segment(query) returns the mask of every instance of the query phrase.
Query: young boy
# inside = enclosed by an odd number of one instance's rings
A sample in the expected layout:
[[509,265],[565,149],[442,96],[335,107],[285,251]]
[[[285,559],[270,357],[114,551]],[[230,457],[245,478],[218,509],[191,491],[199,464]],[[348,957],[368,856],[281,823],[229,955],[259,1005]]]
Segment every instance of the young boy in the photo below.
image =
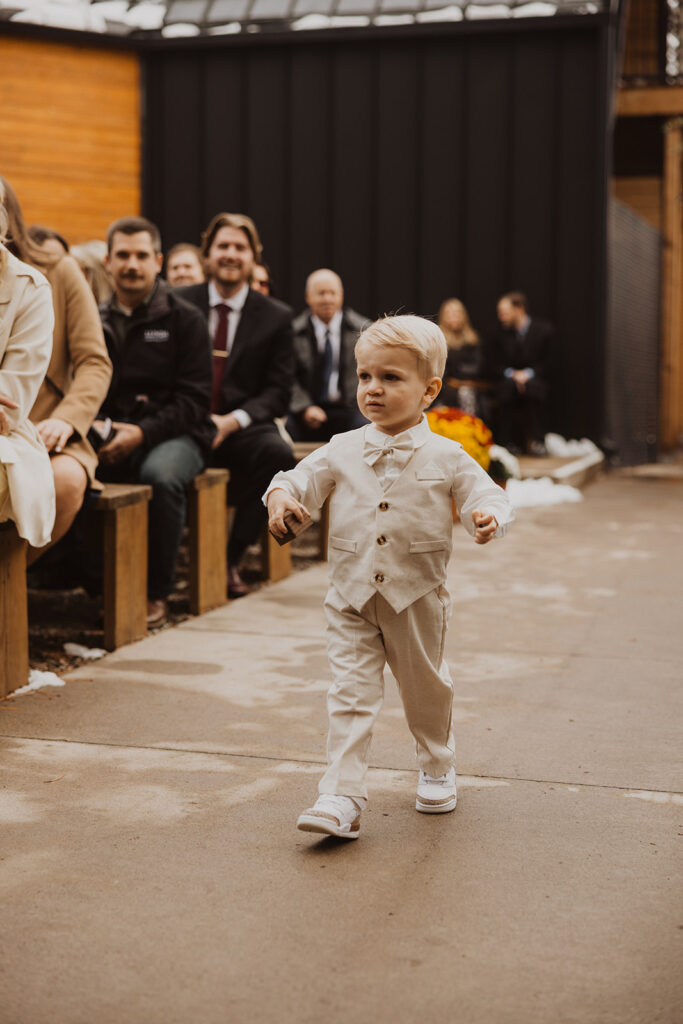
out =
[[356,345],[359,409],[371,424],[336,436],[292,470],[276,474],[265,496],[271,532],[281,537],[288,531],[283,519],[289,512],[302,522],[309,508],[320,508],[331,491],[329,549],[331,585],[325,601],[329,659],[334,679],[328,694],[328,768],[319,784],[319,800],[298,818],[298,829],[352,839],[359,836],[361,812],[367,801],[365,778],[373,727],[383,699],[383,669],[387,663],[398,682],[407,722],[416,742],[420,770],[416,809],[428,813],[444,813],[456,808],[455,751],[452,724],[453,683],[443,655],[450,600],[444,583],[452,545],[452,498],[466,529],[480,545],[502,535],[514,516],[504,493],[458,443],[432,433],[423,413],[439,393],[448,348],[439,327],[417,316],[403,315],[376,321],[361,334]]

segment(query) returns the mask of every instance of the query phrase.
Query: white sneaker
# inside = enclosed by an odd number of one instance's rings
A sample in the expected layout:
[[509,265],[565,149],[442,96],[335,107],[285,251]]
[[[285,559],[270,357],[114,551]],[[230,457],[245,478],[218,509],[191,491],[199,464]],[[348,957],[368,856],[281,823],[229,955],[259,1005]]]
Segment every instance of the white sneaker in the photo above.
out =
[[424,813],[444,813],[454,810],[457,802],[455,769],[451,768],[446,774],[438,778],[433,778],[420,770],[417,792],[416,809]]
[[304,831],[320,833],[348,839],[358,838],[360,829],[360,817],[361,811],[358,805],[352,798],[343,796],[326,794],[318,797],[315,805],[302,813],[299,817],[297,823],[297,828]]

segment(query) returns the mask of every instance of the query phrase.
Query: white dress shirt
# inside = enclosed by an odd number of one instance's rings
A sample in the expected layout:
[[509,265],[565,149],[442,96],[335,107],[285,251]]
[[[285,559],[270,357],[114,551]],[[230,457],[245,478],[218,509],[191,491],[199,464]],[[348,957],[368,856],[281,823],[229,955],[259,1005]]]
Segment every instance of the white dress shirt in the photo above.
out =
[[[230,353],[241,317],[243,308],[249,293],[249,285],[245,284],[235,295],[228,300],[221,296],[212,279],[208,283],[209,315],[208,323],[210,336],[213,341],[218,323],[218,313],[215,307],[222,304],[230,306],[232,311],[228,317],[226,353]],[[252,421],[250,416],[245,410],[237,409],[231,413],[239,423],[241,428],[247,427]]]
[[339,387],[339,377],[342,321],[343,317],[342,311],[338,310],[327,325],[314,314],[311,314],[311,322],[315,333],[319,355],[323,357],[325,346],[325,335],[329,331],[333,360],[332,371],[330,376],[328,402],[336,402],[340,400],[341,394]]
[[[372,468],[384,492],[398,478],[417,448],[421,448],[433,434],[424,414],[418,424],[397,435],[388,435],[371,423],[364,428],[364,445],[386,448],[386,453],[375,461]],[[318,477],[323,490],[334,481],[329,481],[328,457],[329,443],[313,451],[292,470],[276,474],[262,498],[265,505],[271,489],[281,488],[297,499],[307,490],[310,477]],[[474,509],[481,501],[480,510],[494,515],[498,525],[494,537],[503,538],[507,532],[508,526],[514,518],[511,507],[502,490],[495,486],[484,470],[478,467],[479,481],[473,486],[468,503]],[[460,517],[467,531],[474,536],[475,529],[470,513]],[[491,494],[498,496],[500,501],[491,501]],[[457,443],[457,448],[462,450],[462,446]]]
[[382,488],[385,492],[389,486],[401,473],[412,456],[415,449],[421,447],[426,441],[431,433],[427,420],[423,418],[418,424],[396,435],[388,435],[372,423],[367,426],[365,432],[365,442],[385,449],[386,453],[379,458],[372,467],[379,481]]

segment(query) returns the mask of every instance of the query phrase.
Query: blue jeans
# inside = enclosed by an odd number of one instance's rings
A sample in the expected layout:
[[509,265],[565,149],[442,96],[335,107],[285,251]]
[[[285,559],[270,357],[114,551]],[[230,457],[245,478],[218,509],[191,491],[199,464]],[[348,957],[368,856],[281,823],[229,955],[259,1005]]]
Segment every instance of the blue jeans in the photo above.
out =
[[173,591],[177,557],[186,517],[186,485],[204,468],[205,460],[197,443],[190,436],[183,435],[161,443],[146,453],[133,452],[129,458],[110,467],[99,466],[98,476],[101,480],[147,484],[153,488],[153,495],[149,507],[148,556],[148,596],[150,600],[164,599]]

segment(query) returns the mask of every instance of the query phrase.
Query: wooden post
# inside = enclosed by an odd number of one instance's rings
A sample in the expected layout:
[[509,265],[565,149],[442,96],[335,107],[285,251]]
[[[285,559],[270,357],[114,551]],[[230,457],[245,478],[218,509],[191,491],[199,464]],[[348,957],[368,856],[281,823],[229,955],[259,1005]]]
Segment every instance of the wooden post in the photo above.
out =
[[0,698],[28,683],[29,668],[28,649],[28,619],[26,573],[26,555],[27,543],[19,537],[13,522],[0,523]]
[[104,532],[103,551],[104,646],[109,651],[146,635],[148,538],[148,503],[152,495],[152,487],[144,485],[123,485],[109,484],[99,498],[97,507],[102,511]]
[[272,536],[266,526],[262,539],[262,548],[264,567],[263,572],[265,577],[271,582],[276,582],[285,578],[291,573],[291,544],[279,545]]
[[683,434],[683,207],[682,201],[683,183],[682,163],[683,145],[683,117],[673,117],[666,123],[664,138],[664,170],[662,224],[663,243],[662,254],[662,336],[660,444],[663,449],[675,447]]
[[200,614],[227,602],[227,534],[226,491],[230,473],[224,469],[210,469],[192,479],[189,488],[188,521],[189,531],[189,587],[190,609],[193,614]]

